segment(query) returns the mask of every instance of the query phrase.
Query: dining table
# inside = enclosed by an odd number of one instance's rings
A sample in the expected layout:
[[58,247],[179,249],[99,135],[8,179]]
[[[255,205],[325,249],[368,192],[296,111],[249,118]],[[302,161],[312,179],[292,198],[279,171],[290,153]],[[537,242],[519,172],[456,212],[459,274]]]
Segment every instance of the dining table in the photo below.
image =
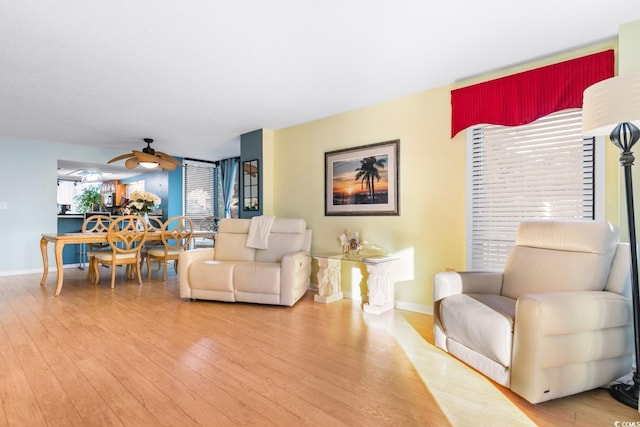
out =
[[[47,279],[49,270],[48,249],[48,244],[52,243],[54,247],[55,258],[57,273],[56,289],[54,295],[59,296],[63,287],[64,274],[63,257],[62,255],[64,246],[70,244],[78,244],[107,243],[107,232],[67,232],[63,233],[46,233],[41,235],[40,246],[43,263],[43,275],[39,285],[45,285]],[[151,231],[146,234],[145,242],[154,241],[161,241],[161,235],[160,231]],[[194,230],[191,237],[202,237],[210,235],[211,231],[204,231]]]

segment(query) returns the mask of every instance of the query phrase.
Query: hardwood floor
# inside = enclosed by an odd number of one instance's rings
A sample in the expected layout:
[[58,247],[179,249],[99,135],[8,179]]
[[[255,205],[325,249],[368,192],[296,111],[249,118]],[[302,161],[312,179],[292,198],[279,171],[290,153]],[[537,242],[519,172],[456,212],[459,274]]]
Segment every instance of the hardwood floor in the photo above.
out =
[[326,305],[314,303],[310,292],[293,308],[256,305],[180,300],[177,279],[171,268],[167,283],[160,281],[161,271],[153,272],[152,279],[139,286],[119,273],[114,291],[109,288],[108,271],[104,268],[100,285],[89,285],[82,270],[66,269],[62,295],[54,297],[54,273],[43,287],[39,286],[40,274],[0,277],[0,426],[66,426],[70,425],[191,426],[247,425],[308,426],[521,426],[615,426],[614,422],[640,422],[640,413],[611,399],[606,390],[597,390],[533,406],[432,346],[432,316],[397,310],[378,316],[366,314],[348,299]]

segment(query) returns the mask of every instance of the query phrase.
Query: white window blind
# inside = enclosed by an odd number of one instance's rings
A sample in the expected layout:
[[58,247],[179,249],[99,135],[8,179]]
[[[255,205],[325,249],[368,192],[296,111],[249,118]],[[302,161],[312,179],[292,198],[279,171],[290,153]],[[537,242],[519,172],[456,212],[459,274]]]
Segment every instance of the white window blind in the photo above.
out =
[[215,190],[215,176],[216,168],[215,164],[204,162],[185,159],[184,164],[184,215],[196,221],[200,221],[207,217],[214,215]]
[[583,139],[581,131],[581,110],[572,110],[552,114],[526,125],[515,127],[489,125],[470,129],[468,163],[470,192],[468,198],[469,209],[467,254],[468,268],[475,270],[499,270],[503,268],[507,256],[514,244],[516,230],[520,222],[530,219],[595,219],[595,144],[593,138]]

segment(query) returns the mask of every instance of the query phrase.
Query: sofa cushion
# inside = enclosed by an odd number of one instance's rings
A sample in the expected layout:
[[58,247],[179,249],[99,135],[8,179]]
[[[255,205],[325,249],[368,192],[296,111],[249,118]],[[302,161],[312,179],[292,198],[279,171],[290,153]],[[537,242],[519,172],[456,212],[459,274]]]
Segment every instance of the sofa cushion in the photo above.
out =
[[440,304],[439,311],[442,327],[448,337],[506,367],[511,365],[511,353],[516,300],[493,294],[456,294],[443,299]]
[[238,293],[250,293],[271,294],[280,295],[280,263],[250,262],[248,263],[236,263],[233,274],[233,286]]
[[215,243],[215,259],[221,261],[253,261],[255,258],[255,249],[246,246],[250,222],[248,219],[222,219],[220,223],[219,231]]
[[192,263],[188,271],[189,279],[189,283],[198,283],[198,289],[206,290],[225,291],[233,292],[233,273],[236,263],[232,262],[223,262],[211,260],[199,260]]
[[531,221],[522,223],[518,229],[516,244],[505,265],[502,295],[516,299],[522,295],[529,294],[566,291],[581,291],[604,290],[613,256],[617,247],[618,229],[608,223],[588,221],[560,222]]

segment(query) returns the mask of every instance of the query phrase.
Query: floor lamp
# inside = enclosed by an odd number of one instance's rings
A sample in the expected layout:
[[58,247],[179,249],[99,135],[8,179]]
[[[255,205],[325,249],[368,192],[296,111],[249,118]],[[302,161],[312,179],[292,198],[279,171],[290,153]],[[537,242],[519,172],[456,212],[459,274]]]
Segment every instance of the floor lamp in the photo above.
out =
[[629,74],[608,79],[592,85],[584,91],[583,106],[583,135],[588,136],[609,136],[612,143],[622,150],[620,157],[620,163],[624,170],[626,200],[630,247],[631,251],[631,275],[635,355],[635,361],[636,369],[633,374],[633,385],[617,384],[611,387],[610,392],[615,399],[627,405],[637,409],[640,386],[640,375],[637,371],[640,367],[640,336],[639,319],[640,301],[638,275],[638,265],[632,182],[632,166],[635,159],[631,149],[640,138],[640,74]]

